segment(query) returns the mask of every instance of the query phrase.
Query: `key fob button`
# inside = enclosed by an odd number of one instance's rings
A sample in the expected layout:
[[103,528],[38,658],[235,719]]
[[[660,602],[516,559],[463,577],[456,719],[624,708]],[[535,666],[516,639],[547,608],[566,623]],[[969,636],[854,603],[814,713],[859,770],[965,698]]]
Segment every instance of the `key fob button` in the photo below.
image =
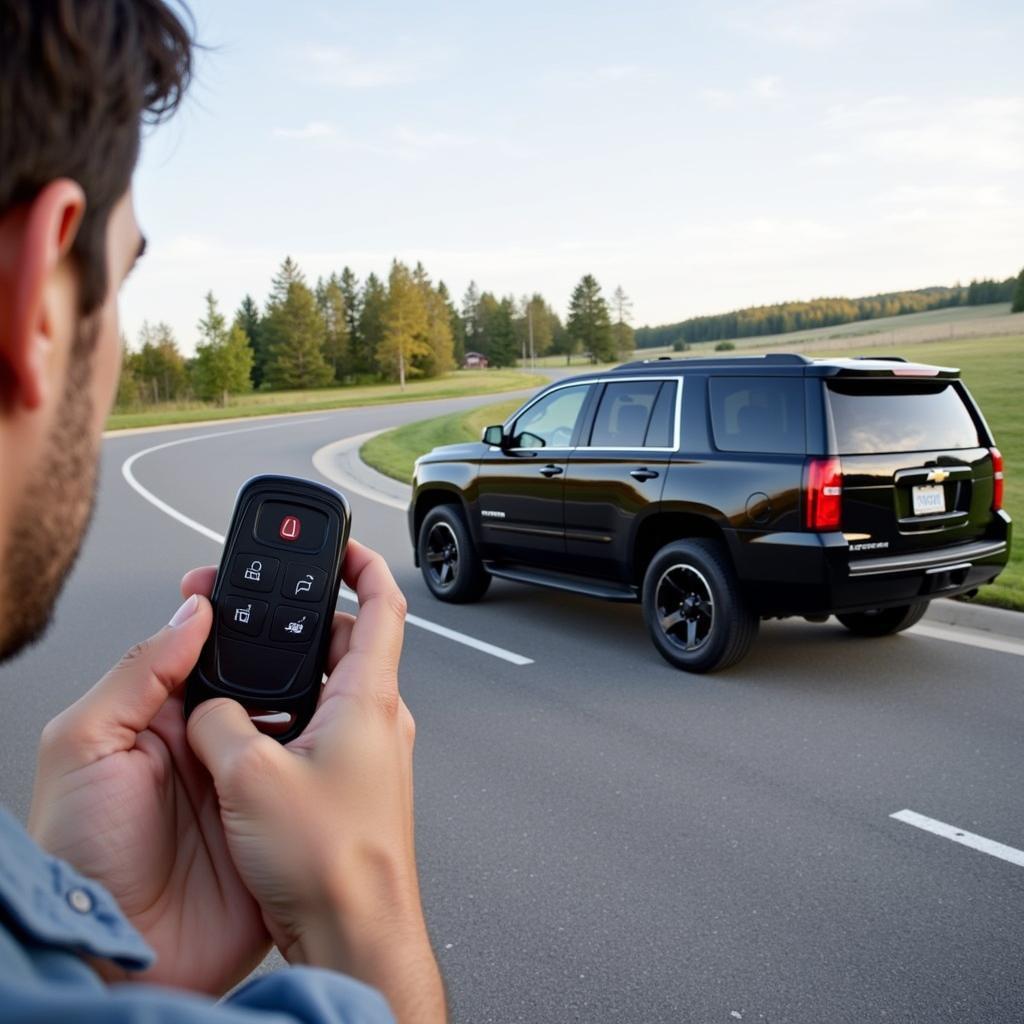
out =
[[272,648],[243,641],[221,638],[218,643],[218,672],[221,682],[234,689],[255,694],[267,695],[286,691],[292,684],[306,656],[301,652]]
[[322,599],[328,575],[322,570],[310,565],[289,563],[286,568],[281,593],[286,599],[313,602],[318,602]]
[[261,592],[270,592],[274,587],[280,563],[278,559],[266,555],[249,552],[243,552],[235,556],[229,578],[232,586],[236,588]]
[[270,633],[270,640],[278,642],[308,642],[314,633],[319,617],[318,613],[306,609],[286,606],[281,606],[276,609]]
[[293,550],[307,552],[319,552],[327,536],[328,518],[323,513],[304,505],[272,501],[265,501],[259,508],[255,528],[256,540],[275,548],[289,548]]
[[268,610],[268,603],[237,595],[230,595],[221,598],[219,603],[221,622],[224,627],[230,630],[252,636],[260,635]]

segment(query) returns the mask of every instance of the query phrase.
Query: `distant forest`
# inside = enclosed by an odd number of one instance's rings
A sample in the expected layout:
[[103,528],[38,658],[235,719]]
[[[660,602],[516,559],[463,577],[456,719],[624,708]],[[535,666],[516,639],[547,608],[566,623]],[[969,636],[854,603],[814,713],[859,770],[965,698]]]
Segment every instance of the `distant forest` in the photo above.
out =
[[713,341],[743,337],[778,334],[806,329],[826,327],[864,320],[959,306],[970,306],[1012,301],[1019,282],[1024,289],[1024,270],[1020,278],[1010,277],[1003,281],[974,280],[967,286],[935,287],[855,298],[820,298],[802,302],[790,302],[741,309],[721,314],[696,317],[672,324],[638,328],[635,333],[637,348],[648,348]]

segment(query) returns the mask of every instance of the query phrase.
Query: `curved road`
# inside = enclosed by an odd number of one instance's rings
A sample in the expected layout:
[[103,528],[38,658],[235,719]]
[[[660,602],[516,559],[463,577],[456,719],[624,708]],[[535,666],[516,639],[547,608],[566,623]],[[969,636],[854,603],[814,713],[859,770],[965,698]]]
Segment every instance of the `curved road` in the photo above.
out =
[[[421,625],[408,626],[401,685],[417,720],[418,842],[429,919],[459,1022],[720,1022],[1010,1021],[1024,1018],[1021,948],[1024,932],[1024,861],[1012,862],[1024,845],[1021,739],[1024,732],[1024,645],[993,651],[920,634],[858,642],[835,624],[767,623],[753,654],[738,668],[716,677],[689,677],[669,669],[647,641],[639,610],[496,581],[481,605],[454,608],[432,600],[413,566],[403,513],[353,493],[354,536],[386,553]],[[312,452],[337,439],[497,399],[493,396],[313,414],[108,438],[104,443],[101,487],[95,523],[46,641],[0,672],[7,714],[0,725],[1,800],[23,816],[27,810],[36,735],[46,719],[90,685],[127,646],[164,623],[177,605],[177,583],[185,568],[216,561],[236,490],[248,476],[265,471],[314,476]],[[1007,846],[976,849],[889,817],[905,808]],[[125,460],[150,448],[130,465],[134,478],[166,506],[145,502],[121,474]]]

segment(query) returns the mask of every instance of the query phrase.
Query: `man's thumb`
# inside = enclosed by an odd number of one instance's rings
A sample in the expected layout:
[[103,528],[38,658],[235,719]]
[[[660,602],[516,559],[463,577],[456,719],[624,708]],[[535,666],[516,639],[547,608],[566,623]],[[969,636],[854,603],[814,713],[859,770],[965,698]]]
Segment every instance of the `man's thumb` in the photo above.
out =
[[212,622],[212,608],[206,598],[194,594],[179,609],[169,624],[153,636],[130,649],[98,683],[59,717],[62,732],[89,747],[91,753],[101,756],[134,746],[136,734],[146,729],[167,699],[185,680],[197,661]]
[[213,777],[219,793],[232,784],[233,770],[245,762],[246,755],[258,747],[263,751],[271,753],[281,749],[277,743],[261,734],[242,705],[229,698],[213,698],[199,705],[190,715],[187,725],[187,738],[194,752]]

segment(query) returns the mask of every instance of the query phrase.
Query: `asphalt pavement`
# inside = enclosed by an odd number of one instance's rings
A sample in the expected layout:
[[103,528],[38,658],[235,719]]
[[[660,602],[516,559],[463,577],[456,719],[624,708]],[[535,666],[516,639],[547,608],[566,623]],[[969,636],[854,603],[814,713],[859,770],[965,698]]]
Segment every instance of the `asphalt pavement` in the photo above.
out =
[[[752,655],[728,673],[691,677],[665,665],[647,638],[639,609],[498,581],[479,605],[457,607],[434,601],[414,568],[402,511],[352,492],[353,536],[385,553],[409,600],[411,614],[401,672],[401,687],[417,721],[418,848],[429,921],[458,1022],[568,1022],[983,1022],[1024,1021],[1024,854],[1024,800],[1020,754],[1024,720],[1024,643],[991,644],[939,621],[924,631],[871,641],[851,637],[836,623],[766,622]],[[30,794],[36,736],[46,720],[91,685],[123,650],[165,623],[178,604],[178,581],[186,568],[216,562],[237,489],[248,476],[269,471],[317,477],[312,454],[337,440],[492,400],[495,396],[313,414],[111,437],[104,442],[99,499],[92,529],[45,641],[0,670],[0,800],[24,817]],[[890,817],[903,809],[955,828],[948,836]],[[130,474],[158,505],[129,486],[122,469],[131,456]]]

